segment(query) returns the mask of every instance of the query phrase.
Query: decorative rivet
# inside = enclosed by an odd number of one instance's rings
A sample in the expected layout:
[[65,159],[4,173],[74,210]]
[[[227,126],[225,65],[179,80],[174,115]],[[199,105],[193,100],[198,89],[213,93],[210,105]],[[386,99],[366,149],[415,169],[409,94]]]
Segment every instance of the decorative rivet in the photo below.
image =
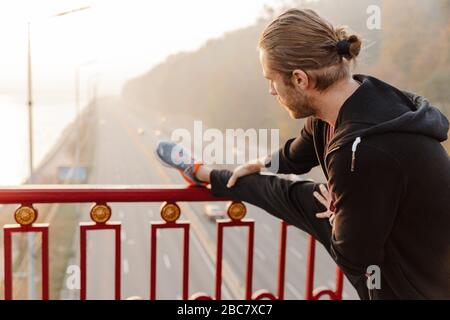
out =
[[227,211],[228,216],[233,220],[240,220],[244,218],[246,214],[246,207],[242,202],[238,202],[234,201],[228,204]]
[[30,225],[35,222],[38,216],[38,212],[37,211],[34,207],[21,205],[19,208],[17,208],[14,214],[15,221],[19,224],[23,226]]
[[91,208],[90,215],[91,219],[95,222],[101,224],[105,223],[110,219],[111,215],[111,209],[108,205],[104,204],[96,204]]
[[162,205],[160,213],[163,220],[167,222],[174,222],[178,220],[181,214],[181,211],[179,207],[176,203],[172,203],[164,202]]

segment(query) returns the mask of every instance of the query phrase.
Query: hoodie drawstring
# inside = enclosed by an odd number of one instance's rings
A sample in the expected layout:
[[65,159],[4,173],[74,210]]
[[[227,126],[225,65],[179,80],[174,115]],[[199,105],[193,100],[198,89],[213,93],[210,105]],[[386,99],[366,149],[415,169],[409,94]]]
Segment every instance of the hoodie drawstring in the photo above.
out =
[[356,151],[357,147],[361,141],[361,139],[362,138],[358,137],[354,140],[352,147],[352,153],[351,168],[351,172],[354,172],[356,156]]

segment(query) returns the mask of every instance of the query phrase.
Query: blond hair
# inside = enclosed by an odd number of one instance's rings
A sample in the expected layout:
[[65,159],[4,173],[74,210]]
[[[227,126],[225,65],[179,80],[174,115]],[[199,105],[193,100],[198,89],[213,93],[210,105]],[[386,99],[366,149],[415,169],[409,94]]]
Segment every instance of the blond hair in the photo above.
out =
[[[328,22],[312,10],[306,10],[290,9],[279,16],[268,25],[261,35],[258,47],[266,52],[272,69],[283,74],[286,83],[291,83],[292,72],[296,69],[302,69],[313,80],[315,88],[321,91],[326,89],[335,82],[350,76],[349,63],[355,61],[361,49],[361,40],[356,34],[349,35],[344,27],[335,28]],[[338,47],[344,43],[344,51]]]

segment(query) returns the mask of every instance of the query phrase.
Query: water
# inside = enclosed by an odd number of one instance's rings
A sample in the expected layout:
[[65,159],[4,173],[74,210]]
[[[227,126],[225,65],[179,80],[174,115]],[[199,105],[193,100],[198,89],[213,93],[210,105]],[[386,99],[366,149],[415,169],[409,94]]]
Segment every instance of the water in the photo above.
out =
[[[16,185],[21,184],[29,177],[29,169],[28,165],[29,159],[28,124],[28,108],[24,99],[20,99],[10,96],[0,94],[0,148],[1,152],[0,161],[0,185]],[[37,103],[33,108],[34,168],[37,168],[54,145],[58,140],[65,128],[75,119],[76,113],[75,104],[71,102],[62,103],[42,104]]]

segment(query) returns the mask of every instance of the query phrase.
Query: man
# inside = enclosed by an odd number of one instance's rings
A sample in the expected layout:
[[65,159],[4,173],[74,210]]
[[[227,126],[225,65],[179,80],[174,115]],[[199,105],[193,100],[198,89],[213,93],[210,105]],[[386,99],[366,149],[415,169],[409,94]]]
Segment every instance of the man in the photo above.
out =
[[[233,172],[226,170],[215,170],[197,161],[175,161],[173,154],[187,155],[180,147],[170,142],[160,142],[157,148],[157,155],[165,164],[177,168],[189,182],[199,185],[210,183],[214,195],[240,199],[258,206],[275,216],[309,233],[322,243],[355,287],[361,299],[450,299],[450,159],[440,142],[446,140],[449,126],[447,119],[424,98],[401,91],[373,77],[362,75],[350,75],[350,65],[360,53],[361,41],[357,35],[348,35],[343,28],[335,28],[311,10],[289,10],[275,19],[264,31],[259,42],[260,58],[264,75],[269,80],[269,91],[294,119],[308,118],[298,138],[288,140],[284,147],[265,159],[237,167]],[[284,180],[278,177],[258,174],[264,166],[277,173],[304,174],[317,165],[321,166],[328,181],[328,190],[313,182]],[[367,289],[366,274],[369,266],[379,266],[381,273],[381,289]]]

